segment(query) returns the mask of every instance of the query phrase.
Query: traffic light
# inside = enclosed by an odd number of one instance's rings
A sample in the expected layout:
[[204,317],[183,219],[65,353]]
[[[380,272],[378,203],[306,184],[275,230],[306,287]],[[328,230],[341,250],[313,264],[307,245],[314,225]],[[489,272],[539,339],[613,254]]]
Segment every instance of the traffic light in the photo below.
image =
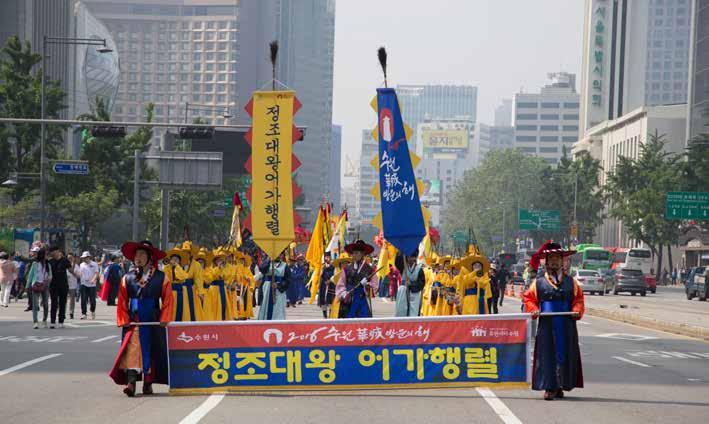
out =
[[90,132],[93,137],[114,138],[120,138],[125,137],[127,132],[125,126],[103,125],[92,126]]
[[197,140],[212,139],[214,134],[214,127],[179,127],[179,133],[178,138],[183,139],[190,139]]

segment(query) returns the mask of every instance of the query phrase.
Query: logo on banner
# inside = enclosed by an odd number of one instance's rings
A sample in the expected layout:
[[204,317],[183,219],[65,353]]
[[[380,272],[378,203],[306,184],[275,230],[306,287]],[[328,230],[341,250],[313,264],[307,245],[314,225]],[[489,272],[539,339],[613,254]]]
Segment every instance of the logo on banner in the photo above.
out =
[[194,338],[188,335],[184,332],[182,332],[177,338],[177,340],[187,343],[193,342]]
[[394,132],[394,123],[392,111],[388,108],[382,108],[380,112],[380,120],[379,125],[381,129],[381,133],[382,139],[389,144],[392,140]]
[[281,343],[283,338],[283,332],[277,329],[268,329],[264,331],[263,336],[264,341],[269,344],[271,343],[271,336],[273,335],[275,338],[276,344],[280,344]]

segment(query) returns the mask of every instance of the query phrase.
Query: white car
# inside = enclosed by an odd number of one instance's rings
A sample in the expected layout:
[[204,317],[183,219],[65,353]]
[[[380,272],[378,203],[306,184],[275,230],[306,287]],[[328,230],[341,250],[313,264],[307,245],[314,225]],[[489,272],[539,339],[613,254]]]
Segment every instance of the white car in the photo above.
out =
[[598,271],[592,270],[581,269],[573,271],[573,276],[577,281],[583,292],[588,292],[592,294],[598,293],[602,296],[605,295],[606,291],[605,281]]

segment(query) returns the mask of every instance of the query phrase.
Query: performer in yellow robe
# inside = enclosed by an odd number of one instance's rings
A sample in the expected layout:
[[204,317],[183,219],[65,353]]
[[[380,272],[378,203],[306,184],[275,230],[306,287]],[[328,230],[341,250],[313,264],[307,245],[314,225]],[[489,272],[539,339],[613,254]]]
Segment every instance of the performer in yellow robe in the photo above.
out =
[[229,280],[231,277],[231,272],[226,262],[227,253],[221,249],[214,252],[213,266],[208,274],[210,282],[208,295],[205,296],[205,304],[209,304],[210,319],[216,321],[226,321],[233,320],[236,312],[235,289],[233,297],[230,295],[229,284]]
[[[205,300],[208,292],[208,284],[205,288],[204,272],[204,268],[197,259],[199,249],[189,241],[185,241],[182,245],[182,250],[184,251],[188,258],[185,268],[187,275],[186,281],[192,281],[195,292],[196,292],[202,304],[203,309],[206,313]],[[203,319],[208,320],[209,318],[205,312],[203,315]]]
[[426,280],[424,287],[422,291],[421,310],[421,316],[430,316],[430,304],[431,288],[434,283],[438,267],[439,266],[436,261],[433,257],[429,257],[426,261],[428,266],[424,268]]
[[[338,282],[342,273],[346,267],[350,265],[352,261],[351,257],[348,254],[344,253],[333,261],[333,266],[334,265],[336,269],[334,274],[331,280],[336,283]],[[333,318],[335,319],[339,318],[340,304],[340,298],[335,295],[333,302],[331,306],[329,318]]]
[[163,272],[170,278],[174,305],[172,321],[197,321],[203,319],[203,309],[191,280],[188,280],[188,274],[181,266],[187,262],[187,256],[182,249],[173,249],[167,252],[170,263],[164,267]]
[[251,257],[247,254],[240,252],[237,256],[237,280],[239,287],[238,291],[240,298],[238,319],[250,319],[254,317],[253,312],[253,304],[255,285],[255,281],[254,276],[251,270],[252,261]]
[[459,279],[457,293],[461,299],[462,315],[489,314],[487,300],[492,297],[492,292],[488,275],[489,263],[485,257],[474,255],[464,259],[465,266],[469,266],[472,271],[466,273],[463,277]]

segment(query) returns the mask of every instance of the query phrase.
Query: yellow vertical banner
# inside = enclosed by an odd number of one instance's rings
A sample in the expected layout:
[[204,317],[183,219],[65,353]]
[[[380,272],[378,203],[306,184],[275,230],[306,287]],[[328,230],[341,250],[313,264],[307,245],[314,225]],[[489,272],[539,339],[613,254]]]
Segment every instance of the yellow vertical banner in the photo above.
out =
[[251,215],[251,225],[254,242],[271,258],[277,257],[295,239],[294,230],[292,167],[293,122],[295,95],[295,91],[258,91],[253,93],[252,106],[252,147],[251,166],[252,170]]

